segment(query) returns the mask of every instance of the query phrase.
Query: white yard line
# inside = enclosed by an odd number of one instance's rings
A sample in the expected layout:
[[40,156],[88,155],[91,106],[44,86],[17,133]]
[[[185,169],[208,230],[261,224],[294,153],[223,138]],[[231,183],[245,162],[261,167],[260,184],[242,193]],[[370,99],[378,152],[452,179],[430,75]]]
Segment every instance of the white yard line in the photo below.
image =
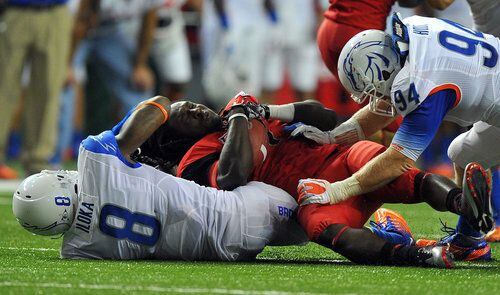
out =
[[0,197],[0,206],[2,206],[11,205],[12,203],[12,198],[9,197],[9,198]]
[[44,252],[59,251],[59,249],[49,248],[37,248],[19,247],[6,247],[0,246],[0,250],[8,250],[27,251],[35,251]]
[[208,288],[194,288],[172,287],[148,286],[120,285],[91,284],[51,283],[38,283],[14,281],[5,281],[0,283],[0,287],[26,287],[45,288],[68,289],[77,289],[110,290],[117,290],[123,292],[123,293],[133,291],[143,291],[165,293],[182,293],[191,294],[195,293],[216,294],[247,295],[321,295],[325,293],[295,292],[287,292],[267,290],[258,291],[233,289],[217,288],[212,289]]

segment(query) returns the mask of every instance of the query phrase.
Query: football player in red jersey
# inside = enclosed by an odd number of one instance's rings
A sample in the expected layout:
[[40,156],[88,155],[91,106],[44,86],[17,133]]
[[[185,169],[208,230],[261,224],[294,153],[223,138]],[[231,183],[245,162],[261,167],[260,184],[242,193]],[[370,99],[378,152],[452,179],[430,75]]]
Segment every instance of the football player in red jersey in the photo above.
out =
[[[350,147],[343,147],[337,144],[320,146],[303,139],[289,139],[284,132],[285,124],[275,120],[266,121],[263,117],[279,119],[285,122],[292,122],[302,120],[316,121],[317,126],[323,124],[326,118],[333,115],[316,103],[306,102],[282,106],[264,106],[256,104],[253,98],[244,95],[236,99],[240,103],[230,103],[224,113],[227,120],[227,130],[210,134],[195,143],[183,157],[177,170],[177,175],[197,182],[201,184],[226,189],[232,189],[251,180],[258,180],[284,189],[297,199],[296,187],[300,178],[309,177],[322,178],[330,181],[346,179],[373,158],[385,150],[384,146],[371,142],[360,142]],[[477,223],[469,205],[458,188],[449,180],[443,177],[422,172],[417,169],[410,169],[399,178],[370,194],[362,195],[334,205],[319,205],[315,204],[303,206],[298,213],[298,219],[312,240],[333,250],[356,262],[371,263],[450,266],[446,248],[420,248],[413,246],[396,245],[380,238],[367,229],[361,228],[373,212],[385,202],[394,203],[410,203],[427,202],[438,211],[451,211],[465,216],[473,222]],[[270,132],[265,136],[261,136],[260,132]],[[260,138],[261,142],[256,143],[254,137]],[[252,126],[249,132],[249,118]],[[260,124],[266,128],[256,128]]]
[[[385,30],[387,18],[396,0],[329,0],[330,4],[328,9],[324,12],[324,19],[318,30],[317,38],[317,42],[324,62],[331,72],[338,79],[337,62],[343,47],[353,36],[362,31],[369,29],[374,29]],[[423,1],[421,0],[397,0],[401,7],[414,7]]]

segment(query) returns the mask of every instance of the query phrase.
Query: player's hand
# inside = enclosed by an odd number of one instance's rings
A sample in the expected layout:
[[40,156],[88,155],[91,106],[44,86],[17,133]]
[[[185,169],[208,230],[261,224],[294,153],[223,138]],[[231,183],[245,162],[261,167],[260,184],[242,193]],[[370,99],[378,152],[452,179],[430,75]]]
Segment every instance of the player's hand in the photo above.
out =
[[244,93],[246,92],[240,91],[236,96],[231,99],[228,103],[219,113],[220,116],[225,117],[234,107],[243,106],[244,106],[251,103],[255,104],[259,103],[257,99],[251,95]]
[[315,142],[322,145],[336,143],[330,136],[329,132],[322,131],[315,127],[301,123],[296,123],[289,126],[286,126],[285,129],[286,132],[290,132],[290,136],[295,137],[302,136]]
[[153,74],[150,68],[144,65],[139,65],[134,68],[131,79],[133,84],[137,89],[142,90],[149,90],[153,88],[154,87],[155,79]]
[[328,181],[320,179],[312,179],[308,178],[299,180],[299,183],[297,188],[299,196],[298,198],[298,202],[300,206],[311,204],[330,204],[331,202],[330,197],[328,193],[328,188],[330,187],[330,183]]

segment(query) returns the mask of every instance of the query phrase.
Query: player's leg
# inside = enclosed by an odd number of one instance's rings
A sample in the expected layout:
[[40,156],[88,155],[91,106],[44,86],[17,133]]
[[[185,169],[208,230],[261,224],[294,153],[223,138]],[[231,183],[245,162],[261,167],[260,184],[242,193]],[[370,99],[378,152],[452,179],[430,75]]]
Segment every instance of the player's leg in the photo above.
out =
[[451,267],[452,262],[448,255],[446,248],[424,248],[398,243],[392,243],[379,237],[367,228],[362,228],[362,224],[368,219],[370,215],[381,204],[367,201],[362,197],[353,197],[357,199],[349,204],[345,202],[334,205],[320,205],[312,204],[301,207],[298,214],[299,220],[311,240],[328,248],[344,256],[354,262],[366,264],[411,265],[417,266],[430,265],[441,267]]
[[30,9],[27,11],[13,8],[5,11],[1,17],[1,24],[8,29],[0,32],[0,125],[0,178],[16,178],[17,174],[13,169],[4,164],[7,147],[8,137],[11,130],[11,122],[16,113],[21,94],[21,80],[25,57],[28,53],[29,45],[35,37],[30,26],[32,22],[28,21],[31,17]]
[[[479,220],[472,209],[474,204],[467,201],[466,196],[452,181],[442,176],[422,172],[417,169],[411,169],[387,185],[374,192],[364,195],[365,198],[373,201],[393,203],[412,203],[427,202],[435,209],[439,211],[450,211],[467,217],[466,219],[477,228],[479,228],[480,218]],[[384,150],[380,145],[369,142],[360,142],[350,148],[345,161],[350,172],[353,173],[358,170],[368,161]],[[479,182],[479,186],[482,181],[481,177],[480,179],[473,180]],[[384,234],[379,236],[386,238]],[[375,229],[374,233],[379,233]],[[480,246],[484,248],[482,243]]]
[[[469,162],[478,161],[484,165],[489,166],[496,162],[500,162],[500,158],[495,141],[500,135],[500,129],[491,126],[483,122],[479,122],[473,125],[471,130],[460,135],[452,142],[448,150],[449,157],[454,161],[455,171],[455,180],[457,185],[461,187],[464,173],[464,169]],[[490,260],[490,248],[484,239],[484,235],[471,225],[465,218],[461,216],[455,229],[450,234],[439,241],[429,240],[421,240],[417,241],[420,245],[438,243],[449,243],[454,251],[456,258],[466,260]],[[467,185],[464,191],[470,195],[471,191]],[[482,183],[487,183],[486,178]]]
[[172,22],[164,27],[158,27],[154,38],[151,50],[151,56],[159,73],[161,86],[160,90],[162,94],[174,101],[183,98],[185,87],[192,77],[191,61],[190,56],[187,39],[184,33],[184,22],[181,15],[176,14],[171,16]]
[[[484,122],[476,122],[470,130],[458,136],[450,145],[448,152],[449,157],[454,161],[457,175],[456,174],[457,185],[462,186],[462,180],[459,175],[464,167],[465,168],[470,162],[477,162],[487,169],[500,164],[500,151],[498,148],[498,138],[500,138],[500,128],[488,124]],[[466,224],[462,222],[462,226],[458,227],[459,232],[464,230],[469,231]],[[464,191],[468,192],[471,189],[468,187],[464,187]],[[475,236],[481,236],[477,234],[469,233]]]
[[[418,256],[419,251],[426,252],[426,250],[420,250],[416,247],[397,245],[383,240],[367,229],[362,228],[372,213],[381,206],[382,202],[362,196],[355,196],[343,202],[333,205],[322,205],[312,204],[300,207],[298,215],[299,222],[305,230],[310,239],[339,253],[356,262],[365,263],[422,265],[430,256]],[[383,152],[385,148],[378,144],[371,142],[363,142],[355,145],[339,154],[325,170],[317,176],[332,181],[343,179],[353,174],[350,168],[358,169],[365,163],[377,155]],[[360,165],[348,165],[349,156],[356,158]],[[353,148],[358,151],[351,154]]]
[[260,252],[267,245],[292,245],[303,244],[308,241],[307,237],[304,231],[296,221],[296,210],[298,205],[292,197],[282,189],[260,182],[252,181],[245,185],[239,187],[234,190],[237,194],[241,195],[243,206],[242,211],[244,215],[243,234],[244,244],[247,249]]
[[287,55],[287,63],[291,82],[296,94],[296,96],[299,100],[314,99],[316,98],[315,92],[317,87],[319,76],[319,71],[320,61],[319,52],[316,44],[312,42],[303,44],[295,44],[290,49]]
[[352,228],[342,224],[332,224],[325,229],[318,239],[319,243],[341,254],[356,263],[371,264],[401,265],[422,266],[433,266],[445,268],[449,268],[453,267],[453,259],[446,247],[419,247],[410,245],[396,244],[391,243],[377,236],[368,229],[364,228],[358,229]]
[[[275,40],[268,40],[272,44],[267,45],[267,49],[264,55],[262,87],[261,103],[273,103],[275,96],[277,90],[283,85],[284,81],[285,71],[284,58],[285,50],[281,44],[274,44],[279,42]],[[275,36],[273,35],[268,38],[279,38],[282,36]]]
[[[69,46],[71,26],[71,17],[67,7],[61,6],[50,10],[45,18],[35,17],[38,37],[33,45],[32,54],[31,81],[26,94],[24,118],[25,146],[25,150],[22,161],[27,173],[34,174],[47,167],[49,159],[55,150],[58,132],[59,104],[60,95],[63,85],[67,68],[67,59],[69,52]],[[54,30],[55,26],[59,29]]]

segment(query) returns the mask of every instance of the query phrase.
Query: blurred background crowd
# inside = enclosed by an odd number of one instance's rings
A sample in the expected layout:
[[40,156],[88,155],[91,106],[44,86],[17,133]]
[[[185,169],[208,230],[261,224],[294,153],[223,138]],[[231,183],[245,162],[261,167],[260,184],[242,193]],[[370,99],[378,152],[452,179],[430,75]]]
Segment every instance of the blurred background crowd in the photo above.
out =
[[[18,178],[49,168],[67,167],[65,163],[74,163],[80,141],[89,134],[96,134],[111,127],[131,108],[142,100],[157,94],[162,94],[174,100],[186,98],[218,109],[240,90],[255,95],[264,103],[280,104],[312,98],[335,110],[345,119],[361,107],[352,101],[323,62],[316,41],[317,31],[330,4],[328,0],[0,0],[0,179]],[[445,152],[450,142],[461,130],[453,124],[443,124],[440,133],[422,157],[419,165],[434,172],[451,175],[452,169]],[[412,9],[402,8],[396,4],[392,9],[401,12],[404,17],[416,14],[446,18],[470,27],[474,24],[467,1],[457,0],[448,9],[439,12],[424,4]],[[390,134],[381,134],[378,139],[386,143],[390,141]]]

